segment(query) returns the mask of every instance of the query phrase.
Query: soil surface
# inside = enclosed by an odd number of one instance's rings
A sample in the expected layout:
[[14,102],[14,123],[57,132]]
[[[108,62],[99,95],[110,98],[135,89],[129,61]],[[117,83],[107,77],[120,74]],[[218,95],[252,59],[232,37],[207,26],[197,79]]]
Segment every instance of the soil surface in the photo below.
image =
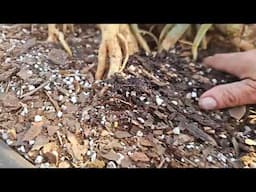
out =
[[[192,167],[209,168],[254,167],[256,162],[255,148],[256,142],[256,135],[254,122],[247,116],[252,115],[253,106],[242,107],[231,110],[221,110],[209,112],[200,110],[198,106],[198,99],[203,92],[218,84],[236,81],[235,77],[213,70],[205,68],[200,62],[191,62],[190,57],[190,48],[180,44],[175,49],[159,54],[146,55],[142,52],[130,57],[126,68],[122,74],[118,74],[107,80],[95,82],[94,75],[96,70],[98,49],[100,41],[100,31],[93,25],[75,25],[75,34],[65,34],[66,39],[72,50],[74,57],[69,57],[59,43],[52,43],[44,42],[47,38],[47,27],[43,25],[18,25],[0,25],[0,135],[5,142],[37,167],[44,168],[48,167],[111,168],[183,168]],[[219,52],[227,52],[231,50],[214,48],[201,53],[200,58]]]

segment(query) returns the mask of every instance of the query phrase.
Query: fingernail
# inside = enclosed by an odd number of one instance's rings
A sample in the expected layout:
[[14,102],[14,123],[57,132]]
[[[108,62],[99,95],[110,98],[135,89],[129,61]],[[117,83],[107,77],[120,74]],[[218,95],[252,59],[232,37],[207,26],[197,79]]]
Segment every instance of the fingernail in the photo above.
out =
[[199,100],[199,106],[203,109],[208,110],[212,110],[216,108],[217,104],[216,100],[211,97],[204,97],[206,98],[201,98],[203,99]]

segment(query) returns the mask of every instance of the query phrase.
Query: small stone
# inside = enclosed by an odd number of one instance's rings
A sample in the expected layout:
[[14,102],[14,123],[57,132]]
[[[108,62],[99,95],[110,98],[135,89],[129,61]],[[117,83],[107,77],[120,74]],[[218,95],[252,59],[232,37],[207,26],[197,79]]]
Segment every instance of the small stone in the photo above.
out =
[[46,90],[50,91],[51,89],[50,84],[48,84],[43,88]]
[[29,145],[33,145],[35,142],[35,140],[30,140],[29,143]]
[[193,85],[192,82],[188,82],[188,85],[191,86]]
[[192,99],[193,98],[196,98],[197,97],[197,93],[193,91],[191,94]]
[[173,130],[173,133],[177,135],[181,134],[180,133],[180,128],[179,127],[175,127]]
[[162,105],[162,104],[164,100],[162,99],[157,95],[156,97],[156,101],[157,105],[160,105],[158,106]]
[[178,105],[178,102],[174,100],[170,102],[173,103],[171,104]]
[[137,119],[142,123],[144,124],[145,120],[143,118],[139,117]]
[[5,140],[9,139],[8,138],[8,134],[6,133],[2,133],[2,138]]
[[17,149],[19,151],[23,153],[27,152],[25,151],[25,147],[23,145]]
[[47,162],[48,163],[44,163],[40,165],[40,168],[50,168],[50,164]]
[[222,133],[218,136],[224,139],[226,139],[228,137]]
[[193,162],[198,163],[200,160],[196,158],[196,159],[193,160],[195,161]]
[[91,161],[95,161],[97,156],[96,152],[94,151],[93,151],[90,158],[91,158]]
[[212,82],[213,84],[217,84],[217,80],[216,79],[212,79]]
[[31,91],[35,89],[35,86],[33,85],[28,85],[28,90]]
[[70,100],[74,105],[77,101],[77,97],[76,96],[72,96]]
[[43,160],[43,157],[40,155],[38,155],[35,160],[34,162],[37,164],[41,164]]
[[191,93],[187,93],[185,97],[188,99],[191,99],[192,98],[192,94]]
[[9,145],[13,144],[13,141],[9,139],[8,140],[7,138],[6,143]]
[[139,132],[138,130],[136,134],[138,137],[142,137],[143,135],[143,131],[142,133],[139,129]]
[[131,91],[131,96],[136,96],[136,92],[135,91]]
[[109,168],[116,168],[116,164],[112,161],[108,162],[108,163],[106,167]]
[[34,118],[35,123],[36,122],[38,122],[42,121],[42,117],[40,115],[36,115]]
[[208,157],[207,155],[207,161],[212,162],[213,162],[213,157],[209,155]]
[[57,117],[60,118],[62,117],[63,113],[60,111],[57,112]]
[[140,99],[142,101],[144,101],[146,98],[147,97],[141,96]]

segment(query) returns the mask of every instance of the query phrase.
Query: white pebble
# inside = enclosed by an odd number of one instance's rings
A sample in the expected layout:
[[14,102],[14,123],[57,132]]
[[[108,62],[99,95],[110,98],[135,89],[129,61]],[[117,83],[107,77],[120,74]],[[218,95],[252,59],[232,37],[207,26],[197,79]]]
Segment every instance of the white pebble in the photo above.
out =
[[213,84],[217,84],[217,80],[216,79],[212,79]]
[[36,88],[35,87],[34,85],[33,85],[28,85],[28,90],[31,91]]
[[9,139],[8,138],[8,134],[6,133],[2,133],[2,138],[5,140]]
[[25,153],[26,151],[25,152],[25,147],[23,145],[17,149],[19,151]]
[[95,161],[97,156],[96,152],[94,150],[91,155],[91,161]]
[[51,90],[50,84],[48,84],[43,88],[49,91]]
[[63,95],[59,95],[58,100],[61,101],[63,101],[61,100],[65,97]]
[[9,145],[13,144],[13,141],[9,139],[8,140],[7,138],[6,143]]
[[191,94],[192,99],[193,98],[196,98],[197,97],[197,93],[193,91]]
[[156,101],[157,105],[159,105],[160,106],[163,102],[165,100],[161,99],[157,94],[156,97]]
[[124,159],[124,155],[123,155],[119,153],[116,153],[119,155],[119,159],[116,160],[116,162],[119,166],[120,165],[122,160]]
[[76,81],[80,81],[81,78],[78,76],[76,76],[74,77]]
[[61,108],[64,112],[65,111],[67,110],[67,106],[63,105],[62,104]]
[[89,82],[85,81],[84,84],[85,89],[86,88],[90,88],[91,86],[91,84]]
[[106,167],[109,168],[116,168],[116,166],[114,162],[112,161],[108,162],[108,163]]
[[200,160],[196,158],[196,159],[193,160],[195,161],[193,162],[198,163]]
[[139,132],[138,130],[136,134],[138,137],[142,137],[143,135],[143,131],[142,133],[139,129]]
[[173,130],[173,133],[177,135],[181,134],[180,133],[180,128],[179,127],[175,127]]
[[173,103],[171,104],[178,105],[178,102],[174,100],[170,102]]
[[50,168],[50,164],[48,163],[43,163],[45,164],[41,164],[40,167],[41,168]]
[[142,101],[144,101],[146,98],[147,97],[141,96],[140,99]]
[[187,93],[185,97],[187,98],[185,99],[191,99],[192,95],[191,93]]
[[91,151],[87,151],[87,156],[90,156],[91,155]]
[[77,101],[77,97],[76,96],[72,96],[70,100],[74,105]]
[[30,140],[29,143],[29,145],[33,145],[35,142],[35,140]]
[[36,115],[34,118],[35,123],[36,122],[38,122],[42,121],[42,117],[40,115]]
[[36,64],[34,66],[34,68],[38,69],[36,68],[40,67]]
[[191,86],[192,86],[192,82],[188,82],[188,85]]
[[136,96],[136,92],[135,91],[131,91],[131,96]]
[[63,113],[60,111],[57,112],[57,116],[58,118],[62,117]]
[[128,97],[129,97],[130,94],[127,90],[125,94],[127,98]]
[[142,118],[140,117],[136,118],[142,123],[144,123],[146,121]]
[[226,139],[228,137],[222,133],[218,136],[224,139]]
[[226,163],[226,157],[221,153],[220,152],[217,156],[219,160],[224,161],[222,162]]
[[207,161],[212,162],[213,162],[213,157],[209,155],[207,158]]

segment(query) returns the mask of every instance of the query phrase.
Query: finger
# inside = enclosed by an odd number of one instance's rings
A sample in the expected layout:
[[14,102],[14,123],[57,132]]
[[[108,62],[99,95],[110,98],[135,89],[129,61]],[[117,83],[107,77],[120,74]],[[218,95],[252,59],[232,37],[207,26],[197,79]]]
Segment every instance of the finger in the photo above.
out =
[[249,104],[255,104],[256,102],[256,81],[250,80],[251,79],[247,79],[245,80],[233,83],[221,85],[215,87],[207,91],[201,96],[199,100],[199,104],[200,108],[207,110],[221,109],[225,108],[232,107]]
[[217,54],[213,56],[205,58],[203,62],[206,66],[211,67],[217,70],[223,71],[234,75],[242,79],[243,79],[247,78],[256,79],[256,50],[250,50],[250,51],[234,53]]

